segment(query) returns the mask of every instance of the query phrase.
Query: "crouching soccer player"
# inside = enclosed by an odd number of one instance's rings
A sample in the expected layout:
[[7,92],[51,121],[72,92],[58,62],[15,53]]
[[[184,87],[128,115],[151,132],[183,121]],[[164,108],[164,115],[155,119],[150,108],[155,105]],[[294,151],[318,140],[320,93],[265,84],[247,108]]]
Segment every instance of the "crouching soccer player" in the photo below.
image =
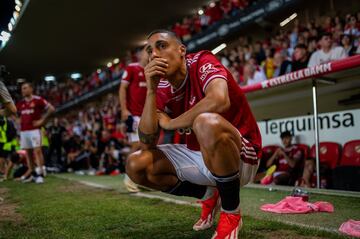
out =
[[[127,173],[135,183],[175,195],[196,197],[202,200],[202,211],[200,219],[193,226],[193,230],[203,230],[212,227],[217,203],[221,198],[221,212],[217,228],[212,238],[220,239],[225,238],[238,238],[238,232],[242,223],[240,211],[240,187],[251,181],[256,173],[259,163],[261,144],[261,137],[258,127],[244,95],[229,72],[216,58],[212,53],[205,51],[186,55],[186,48],[174,34],[166,30],[158,30],[153,32],[148,36],[146,50],[149,56],[149,62],[145,68],[145,74],[147,85],[146,100],[139,127],[139,136],[143,149],[130,155],[127,165]],[[159,127],[168,130],[186,129],[186,145],[176,144],[156,145]]]

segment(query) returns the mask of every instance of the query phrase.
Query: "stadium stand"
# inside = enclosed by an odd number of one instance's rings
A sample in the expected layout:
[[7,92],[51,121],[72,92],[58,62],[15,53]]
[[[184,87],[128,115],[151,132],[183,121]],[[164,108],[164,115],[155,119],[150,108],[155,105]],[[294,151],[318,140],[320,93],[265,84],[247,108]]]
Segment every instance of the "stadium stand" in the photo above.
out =
[[[308,22],[301,22],[296,18],[292,24],[292,26],[284,29],[279,28],[276,33],[266,38],[253,40],[253,36],[241,37],[237,40],[230,43],[228,48],[218,54],[218,56],[221,61],[230,71],[241,86],[246,86],[249,82],[253,83],[258,81],[252,79],[258,75],[262,75],[257,78],[261,81],[283,75],[306,67],[311,56],[318,48],[318,39],[322,33],[331,33],[334,46],[342,47],[348,56],[360,53],[360,13],[349,14],[333,17],[327,16],[319,17]],[[133,52],[128,52],[126,56],[119,63],[107,68],[93,72],[79,80],[74,80],[68,78],[58,83],[41,81],[38,85],[36,94],[43,95],[54,105],[57,106],[76,100],[80,97],[92,92],[96,89],[119,79],[126,64],[137,60]],[[208,6],[209,9],[220,7],[221,17],[215,17],[216,21],[210,21],[214,24],[224,18],[230,17],[226,6],[231,3],[234,9],[244,9],[251,6],[256,1],[216,1],[215,7]],[[9,88],[14,90],[12,93],[16,93],[16,85]],[[205,12],[205,16],[214,14]],[[249,65],[253,71],[248,72]],[[192,37],[197,38],[195,33]],[[183,36],[182,32],[179,36]]]

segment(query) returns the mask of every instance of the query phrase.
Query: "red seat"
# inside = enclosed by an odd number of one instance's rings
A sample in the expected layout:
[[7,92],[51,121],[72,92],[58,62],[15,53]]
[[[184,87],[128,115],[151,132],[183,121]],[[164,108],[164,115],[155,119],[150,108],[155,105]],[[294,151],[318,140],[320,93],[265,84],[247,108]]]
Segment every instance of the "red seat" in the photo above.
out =
[[[320,163],[324,165],[325,165],[331,169],[334,169],[338,164],[340,159],[341,153],[341,145],[335,142],[320,142],[320,147],[319,151]],[[310,153],[310,157],[312,158],[316,158],[315,144],[311,148]]]
[[360,140],[354,140],[346,143],[345,144],[343,148],[343,152],[342,157],[340,163],[341,166],[360,166]]

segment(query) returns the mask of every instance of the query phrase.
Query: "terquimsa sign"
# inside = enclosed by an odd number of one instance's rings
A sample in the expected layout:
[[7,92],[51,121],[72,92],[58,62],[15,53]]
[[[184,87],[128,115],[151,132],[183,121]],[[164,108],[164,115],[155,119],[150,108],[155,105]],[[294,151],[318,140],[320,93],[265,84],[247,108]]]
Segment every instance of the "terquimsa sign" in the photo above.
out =
[[293,4],[301,0],[263,0],[265,1],[260,1],[255,5],[254,5],[242,12],[232,18],[223,20],[218,23],[202,33],[185,42],[185,44],[187,47],[188,51],[193,51],[197,50],[203,46],[210,43],[214,43],[221,38],[225,37],[239,30],[248,24],[252,23],[261,18],[266,17],[281,9],[288,8],[290,4]]
[[[355,110],[334,112],[330,113],[319,114],[318,119],[320,138],[320,142],[325,141],[329,141],[336,142],[340,144],[343,144],[351,140],[360,139],[360,109]],[[307,116],[303,116],[258,122],[259,127],[262,135],[263,144],[264,146],[272,144],[281,144],[280,137],[280,133],[286,130],[290,131],[295,137],[295,143],[302,143],[310,145],[310,146],[314,144],[314,122],[312,114]]]

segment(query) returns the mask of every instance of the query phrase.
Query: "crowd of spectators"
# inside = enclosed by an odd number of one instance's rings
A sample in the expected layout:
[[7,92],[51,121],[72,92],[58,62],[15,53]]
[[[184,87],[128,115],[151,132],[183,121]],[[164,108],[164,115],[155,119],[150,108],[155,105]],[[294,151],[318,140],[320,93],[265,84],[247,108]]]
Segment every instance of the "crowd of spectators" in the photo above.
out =
[[[114,80],[119,79],[123,72],[127,64],[137,61],[135,51],[129,51],[124,58],[121,59],[119,63],[115,64],[110,67],[103,68],[89,74],[81,77],[77,79],[73,79],[69,77],[65,77],[59,80],[53,81],[46,81],[44,80],[37,82],[34,88],[34,94],[43,96],[50,102],[55,106],[59,106],[76,98],[100,87]],[[18,101],[21,97],[18,85],[14,84],[15,85],[7,85],[8,88],[15,101]]]
[[190,39],[193,36],[205,30],[216,23],[225,18],[229,18],[237,15],[241,11],[256,1],[254,0],[218,0],[202,7],[197,13],[191,16],[187,16],[180,21],[175,23],[171,28],[171,29],[181,40],[186,41]]
[[47,136],[50,140],[50,146],[47,152],[47,164],[50,168],[55,167],[62,170],[75,171],[79,173],[86,172],[99,175],[106,174],[116,175],[125,171],[124,166],[124,160],[129,150],[129,144],[126,137],[126,126],[120,120],[118,99],[114,94],[110,94],[102,100],[100,105],[89,105],[78,111],[73,111],[69,114],[60,118],[56,118],[48,124],[47,131]]
[[282,28],[272,37],[252,42],[250,37],[241,37],[234,43],[234,47],[225,50],[219,54],[220,60],[231,72],[241,86],[253,84],[294,71],[311,66],[357,54],[360,54],[360,11],[355,15],[347,14],[343,19],[340,16],[320,18],[315,21],[311,21],[307,23],[301,23],[297,18],[292,24],[292,29]]

